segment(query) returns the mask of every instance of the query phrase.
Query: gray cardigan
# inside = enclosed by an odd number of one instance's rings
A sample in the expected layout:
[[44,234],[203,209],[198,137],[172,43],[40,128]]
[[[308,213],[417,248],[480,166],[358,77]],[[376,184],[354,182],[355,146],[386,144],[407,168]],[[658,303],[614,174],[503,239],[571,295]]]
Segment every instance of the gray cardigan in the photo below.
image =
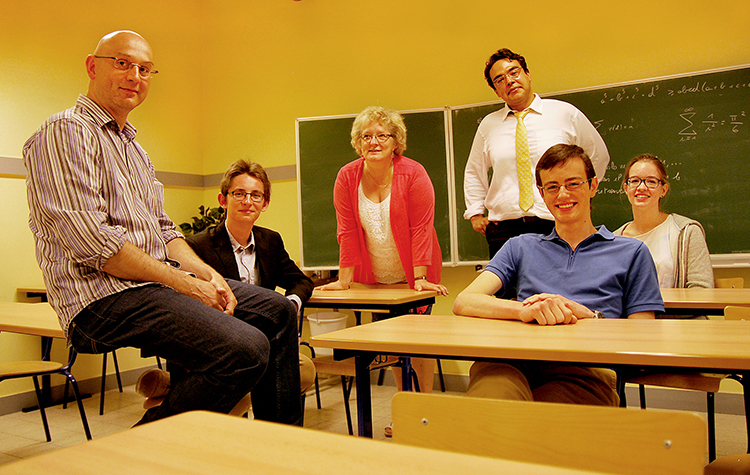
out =
[[[672,217],[680,230],[678,234],[675,260],[675,274],[674,279],[676,288],[686,288],[697,287],[710,288],[714,287],[713,272],[706,241],[704,228],[698,221],[673,213]],[[613,232],[613,234],[622,236],[624,229],[633,221],[630,221]]]
[[[674,279],[676,288],[688,288],[693,287],[714,288],[713,270],[706,241],[704,228],[698,221],[673,213],[672,217],[680,230],[678,234],[675,259],[675,272]],[[661,315],[656,318],[707,318],[704,316],[672,315]],[[613,234],[621,236],[625,228],[631,221],[617,229]]]

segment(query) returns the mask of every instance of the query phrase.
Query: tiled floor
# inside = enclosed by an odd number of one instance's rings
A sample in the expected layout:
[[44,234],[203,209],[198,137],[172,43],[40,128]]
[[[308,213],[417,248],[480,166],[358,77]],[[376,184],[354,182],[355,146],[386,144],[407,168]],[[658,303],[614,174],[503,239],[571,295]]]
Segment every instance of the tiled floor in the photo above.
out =
[[[60,448],[86,442],[77,408],[73,405],[64,410],[59,405],[47,410],[52,438],[52,442],[45,442],[41,419],[38,412],[8,414],[0,418],[0,465]],[[134,392],[134,386],[126,386],[123,393],[113,390],[106,392],[105,415],[98,415],[98,405],[99,399],[97,395],[85,400],[85,407],[92,433],[95,438],[130,428],[143,414],[142,404],[144,399]],[[317,410],[314,392],[309,392],[306,402],[305,427],[312,429],[344,434],[348,433],[339,378],[331,378],[321,385],[322,408]],[[744,416],[717,414],[717,452],[719,456],[746,452],[746,441]],[[372,385],[374,439],[385,440],[383,428],[390,422],[390,403],[395,390],[394,386],[380,386]],[[352,393],[351,407],[356,431],[356,393]]]

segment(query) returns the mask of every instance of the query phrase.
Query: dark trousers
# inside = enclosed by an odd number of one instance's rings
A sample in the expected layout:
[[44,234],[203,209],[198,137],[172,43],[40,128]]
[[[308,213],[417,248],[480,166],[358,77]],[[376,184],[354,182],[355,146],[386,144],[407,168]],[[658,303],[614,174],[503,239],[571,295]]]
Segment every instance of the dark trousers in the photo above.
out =
[[186,375],[175,382],[161,405],[148,410],[139,423],[145,423],[175,414],[192,410],[205,410],[227,413],[252,389],[253,414],[257,419],[299,425],[302,420],[297,335],[296,308],[290,300],[273,291],[235,281],[227,280],[238,301],[233,317],[166,287],[156,284],[123,291],[92,303],[75,317],[70,328],[70,339],[75,349],[82,353],[105,353],[120,347],[132,346],[174,362],[186,370]]

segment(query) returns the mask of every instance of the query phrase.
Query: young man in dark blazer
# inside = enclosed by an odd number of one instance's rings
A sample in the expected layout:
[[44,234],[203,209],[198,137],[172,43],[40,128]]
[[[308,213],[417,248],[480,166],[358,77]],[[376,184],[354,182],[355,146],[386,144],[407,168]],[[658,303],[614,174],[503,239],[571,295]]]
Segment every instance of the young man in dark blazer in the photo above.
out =
[[[299,314],[302,304],[308,300],[312,293],[314,284],[293,262],[286,251],[280,233],[254,225],[261,213],[267,209],[270,201],[271,184],[263,167],[259,164],[243,160],[239,160],[231,165],[222,179],[218,199],[226,214],[225,220],[219,225],[186,238],[187,242],[201,259],[225,278],[236,280],[273,290],[280,287],[286,290],[285,294],[295,305]],[[169,389],[170,375],[164,371],[153,370],[144,374],[137,384],[138,392],[151,399],[157,400]],[[315,369],[311,360],[304,355],[299,355],[302,394],[314,383]],[[249,398],[245,397],[230,413],[240,415],[249,409]],[[182,377],[181,369],[172,367],[172,379]]]
[[[278,232],[254,224],[270,204],[271,184],[264,169],[260,164],[240,159],[231,165],[222,178],[218,200],[225,213],[225,221],[214,228],[210,228],[187,238],[188,243],[200,258],[226,278],[238,280],[274,290],[278,287],[285,289],[285,294],[295,305],[299,311],[303,303],[311,297],[314,286],[312,280],[303,273],[291,259],[284,247],[283,240]],[[301,384],[303,393],[314,381],[315,371],[313,363],[304,355],[300,355]]]
[[205,262],[225,277],[250,283],[273,290],[279,287],[285,289],[285,294],[299,308],[312,295],[313,283],[293,262],[286,251],[280,234],[272,230],[254,225],[261,213],[268,208],[270,200],[270,182],[261,164],[240,160],[230,165],[221,182],[221,191],[217,199],[226,213],[226,220],[217,227],[208,229],[187,238],[188,243]]

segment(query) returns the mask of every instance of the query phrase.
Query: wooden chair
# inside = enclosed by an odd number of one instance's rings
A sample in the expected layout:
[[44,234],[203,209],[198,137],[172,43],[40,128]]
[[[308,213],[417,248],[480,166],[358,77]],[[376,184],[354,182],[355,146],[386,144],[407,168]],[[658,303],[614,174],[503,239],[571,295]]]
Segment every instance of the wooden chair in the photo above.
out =
[[[646,375],[633,378],[628,378],[626,382],[638,384],[641,409],[646,409],[646,402],[645,385],[662,387],[693,390],[706,392],[706,401],[708,421],[709,445],[709,459],[713,461],[716,457],[715,446],[715,399],[714,395],[719,389],[721,381],[727,376],[720,374],[709,374],[697,373],[689,374],[662,373],[658,374]],[[744,278],[740,277],[732,278],[718,278],[713,281],[716,288],[744,288]],[[624,387],[621,396],[621,400],[624,404]]]
[[715,288],[744,288],[744,277],[735,277],[733,278],[718,278],[714,280],[714,284]]
[[[745,394],[746,424],[748,428],[748,453],[750,453],[750,418],[747,410],[749,404],[750,394],[744,390],[745,383],[739,375],[716,374],[710,373],[659,373],[655,374],[645,374],[641,376],[627,376],[620,384],[621,405],[625,406],[624,387],[625,382],[639,384],[640,407],[646,410],[645,393],[645,385],[700,391],[706,392],[708,431],[709,461],[716,460],[715,423],[715,395],[719,390],[721,381],[728,377],[741,383]],[[750,307],[727,306],[725,310],[725,320],[750,320]],[[734,285],[744,286],[744,279],[740,277],[736,279],[726,279]]]
[[76,352],[71,348],[69,354],[69,362],[65,364],[48,360],[52,339],[48,338],[43,348],[45,358],[41,361],[17,361],[0,363],[0,380],[24,378],[31,377],[33,381],[46,438],[50,443],[51,437],[38,377],[60,374],[66,377],[66,385],[69,381],[73,388],[84,430],[87,439],[91,440],[92,438],[77,382],[69,371],[76,359]]
[[472,398],[400,392],[393,397],[393,441],[401,444],[590,471],[624,474],[699,474],[703,472],[706,429],[705,423],[698,414],[673,411],[641,411],[610,407]]

